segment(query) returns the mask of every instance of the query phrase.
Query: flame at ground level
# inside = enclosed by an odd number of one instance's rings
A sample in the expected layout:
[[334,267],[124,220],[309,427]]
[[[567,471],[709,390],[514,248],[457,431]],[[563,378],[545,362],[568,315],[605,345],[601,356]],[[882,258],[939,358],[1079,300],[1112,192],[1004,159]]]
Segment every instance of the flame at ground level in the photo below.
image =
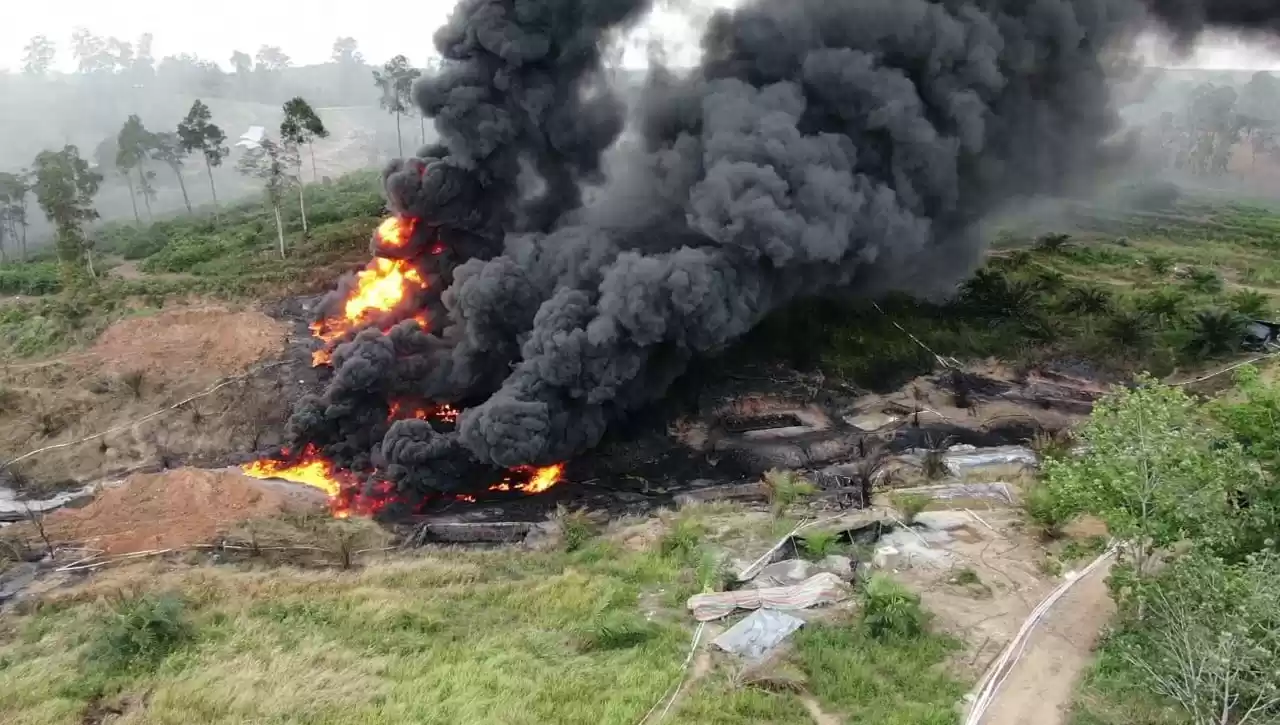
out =
[[[373,515],[395,499],[393,487],[389,482],[379,483],[380,496],[370,499],[356,493],[357,483],[323,456],[314,446],[308,445],[296,461],[263,459],[243,465],[241,470],[248,476],[261,479],[275,478],[314,487],[325,492],[329,497],[330,509],[337,518],[346,518],[354,514]],[[531,495],[544,492],[559,483],[565,467],[563,463],[544,467],[520,466],[511,469],[501,482],[490,486],[489,490],[495,492],[517,491]],[[476,502],[476,496],[463,494],[454,497],[457,501]],[[283,454],[288,457],[288,451],[284,449]]]

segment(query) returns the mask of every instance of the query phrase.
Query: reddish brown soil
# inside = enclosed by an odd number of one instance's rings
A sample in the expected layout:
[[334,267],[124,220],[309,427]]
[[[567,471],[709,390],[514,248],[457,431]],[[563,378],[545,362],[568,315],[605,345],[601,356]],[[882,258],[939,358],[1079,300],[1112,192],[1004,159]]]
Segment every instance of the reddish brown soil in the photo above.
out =
[[238,372],[282,348],[287,334],[287,326],[256,311],[235,311],[214,307],[180,309],[126,319],[109,327],[92,347],[92,352],[101,364],[112,370],[137,370],[157,371],[169,376],[194,373],[206,378]]
[[50,539],[56,542],[77,542],[84,546],[115,554],[209,543],[230,526],[238,522],[291,512],[323,509],[323,496],[258,481],[232,471],[210,471],[194,469],[179,469],[155,474],[135,474],[121,485],[104,490],[84,508],[58,511],[47,519],[46,528]]

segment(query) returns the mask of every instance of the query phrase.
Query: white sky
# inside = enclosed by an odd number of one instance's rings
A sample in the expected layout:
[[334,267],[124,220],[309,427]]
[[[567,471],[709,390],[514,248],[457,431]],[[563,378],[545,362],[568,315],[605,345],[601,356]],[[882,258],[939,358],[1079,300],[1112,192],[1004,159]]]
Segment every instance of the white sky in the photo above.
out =
[[[232,50],[241,50],[252,56],[261,45],[278,45],[297,66],[328,61],[334,39],[344,36],[354,37],[367,62],[379,64],[397,54],[405,54],[413,64],[422,65],[434,52],[431,33],[444,22],[454,3],[450,0],[421,0],[417,2],[355,2],[348,0],[224,0],[205,5],[197,15],[192,4],[170,0],[3,0],[3,4],[14,3],[18,7],[6,10],[0,24],[0,68],[20,69],[24,45],[35,35],[45,34],[58,45],[57,68],[69,71],[75,69],[70,47],[71,33],[80,26],[100,36],[132,41],[145,31],[154,34],[153,54],[157,61],[165,56],[188,52],[228,67]],[[685,55],[696,48],[696,35],[670,10],[651,21],[653,35],[667,43],[685,46]],[[643,52],[628,53],[627,65],[642,64]],[[308,10],[304,19],[292,16],[300,6]],[[408,14],[414,18],[412,24],[402,19]]]
[[[19,69],[24,44],[34,35],[45,34],[58,44],[58,68],[73,70],[69,36],[79,26],[96,34],[134,41],[144,31],[154,34],[153,54],[156,59],[185,52],[226,65],[233,49],[253,54],[263,44],[279,45],[298,65],[328,61],[333,40],[341,36],[355,37],[367,61],[376,64],[403,52],[413,64],[422,64],[434,53],[430,35],[445,19],[454,4],[449,0],[424,0],[408,3],[388,3],[386,12],[377,0],[363,4],[345,0],[223,0],[202,7],[212,10],[195,15],[191,4],[169,0],[4,0],[19,7],[6,10],[0,26],[0,68]],[[1215,38],[1202,45],[1191,58],[1179,59],[1155,49],[1160,44],[1149,40],[1143,50],[1153,64],[1171,67],[1199,67],[1221,69],[1280,69],[1280,55],[1228,38]],[[673,10],[656,13],[644,36],[658,39],[668,51],[668,61],[680,65],[696,62],[697,32]],[[729,5],[734,0],[659,0],[664,6]],[[626,65],[643,65],[644,53],[637,48],[626,56]],[[394,17],[392,8],[402,14],[413,14],[413,24]],[[298,7],[308,8],[305,19],[292,17]]]

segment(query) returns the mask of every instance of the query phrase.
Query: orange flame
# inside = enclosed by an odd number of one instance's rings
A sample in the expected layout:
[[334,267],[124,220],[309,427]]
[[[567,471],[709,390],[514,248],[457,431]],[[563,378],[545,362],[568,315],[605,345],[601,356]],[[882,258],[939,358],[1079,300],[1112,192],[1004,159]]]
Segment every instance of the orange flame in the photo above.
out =
[[[357,273],[356,288],[345,302],[342,316],[332,316],[311,325],[312,334],[325,343],[325,347],[313,353],[313,365],[318,366],[330,363],[332,351],[329,345],[366,322],[374,313],[390,311],[400,304],[407,295],[422,290],[426,286],[419,273],[411,264],[403,260],[394,260],[376,256],[363,270]],[[413,318],[425,329],[428,324],[424,313]]]
[[[268,459],[264,459],[245,464],[241,468],[244,473],[252,478],[265,479],[276,478],[317,488],[328,495],[334,515],[340,518],[346,518],[350,512],[343,507],[337,505],[343,486],[339,473],[331,462],[324,458],[320,451],[311,445],[307,445],[296,462]],[[281,451],[288,457],[288,450]]]
[[377,229],[377,234],[381,244],[391,247],[403,247],[411,237],[416,225],[416,219],[411,218],[403,219],[393,216],[383,221]]
[[530,474],[529,480],[521,483],[513,483],[509,477],[499,483],[492,486],[488,490],[502,492],[515,490],[530,494],[542,493],[548,490],[559,482],[564,470],[564,463],[558,463],[547,467],[518,466],[510,470],[514,473]]

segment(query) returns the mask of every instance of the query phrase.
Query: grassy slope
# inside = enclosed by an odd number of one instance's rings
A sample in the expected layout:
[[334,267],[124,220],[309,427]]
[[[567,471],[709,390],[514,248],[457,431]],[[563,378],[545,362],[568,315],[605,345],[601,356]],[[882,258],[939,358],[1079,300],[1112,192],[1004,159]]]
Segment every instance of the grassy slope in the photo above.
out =
[[[311,234],[304,238],[297,210],[286,207],[286,260],[280,260],[272,214],[259,200],[223,209],[220,222],[209,216],[181,217],[138,228],[123,224],[109,225],[100,232],[96,252],[102,259],[98,269],[106,271],[96,283],[81,290],[63,291],[56,262],[46,257],[27,263],[0,267],[0,295],[21,295],[21,299],[0,299],[0,357],[27,357],[52,353],[89,341],[117,317],[197,296],[237,299],[275,298],[302,291],[327,289],[338,274],[335,264],[365,260],[369,237],[384,212],[375,173],[347,175],[330,185],[309,185],[307,191]],[[109,271],[122,260],[134,262],[143,274],[141,278],[123,279]]]
[[[12,725],[76,724],[93,705],[147,693],[147,705],[129,723],[436,723],[633,724],[678,680],[694,626],[681,604],[708,576],[697,511],[671,522],[671,532],[638,551],[598,538],[575,552],[437,551],[346,572],[232,567],[141,567],[107,573],[80,589],[25,615],[0,619],[0,715]],[[829,623],[809,625],[796,636],[791,666],[807,675],[807,688],[826,711],[888,725],[943,725],[954,720],[953,706],[964,688],[941,668],[953,642],[936,636],[884,641],[872,638],[858,618],[847,614]],[[806,722],[808,717],[796,692],[735,684],[735,667],[726,662],[690,684],[664,723],[696,725]],[[148,624],[121,628],[116,618],[140,592],[173,592],[182,598],[186,631],[166,634],[167,614]],[[143,656],[125,659],[119,651],[136,649],[130,634],[152,632]]]

